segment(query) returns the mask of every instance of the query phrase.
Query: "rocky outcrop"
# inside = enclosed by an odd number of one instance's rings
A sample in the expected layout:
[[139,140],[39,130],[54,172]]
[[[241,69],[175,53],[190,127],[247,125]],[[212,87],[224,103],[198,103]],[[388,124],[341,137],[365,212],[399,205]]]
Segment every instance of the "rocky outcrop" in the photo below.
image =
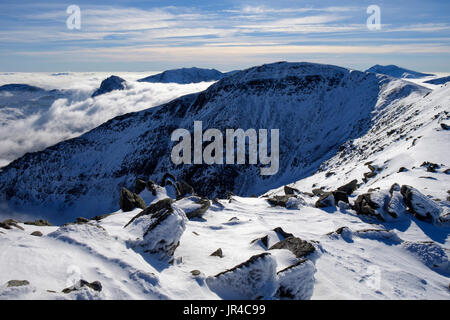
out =
[[74,291],[77,291],[84,287],[86,287],[98,292],[101,292],[102,290],[102,285],[99,281],[95,281],[91,283],[88,282],[88,281],[81,279],[74,285],[70,287],[63,289],[62,292],[66,294],[70,293]]
[[19,225],[18,226],[19,221],[12,219],[7,219],[1,222],[0,223],[0,228],[6,229],[9,230],[13,228],[11,227],[14,227],[21,230],[24,230],[24,228]]
[[207,199],[195,196],[190,196],[176,201],[175,204],[184,211],[188,219],[201,218],[204,214],[211,206],[211,202]]
[[176,248],[178,247],[181,236],[185,230],[187,218],[184,212],[176,206],[172,206],[173,199],[165,199],[153,204],[131,219],[125,226],[129,231],[133,238],[128,241],[132,247],[138,247],[147,253],[153,254],[159,259],[166,262],[171,262]]
[[338,191],[342,191],[346,193],[347,195],[351,195],[358,187],[358,181],[355,179],[350,182],[342,186],[337,188]]
[[223,252],[221,248],[218,248],[217,250],[210,254],[210,256],[216,256],[222,258],[223,258]]
[[27,280],[11,280],[7,282],[7,286],[8,288],[13,287],[18,287],[30,285],[30,282]]
[[315,251],[315,247],[311,244],[308,242],[296,237],[291,236],[275,244],[269,248],[269,250],[278,249],[286,249],[290,251],[298,258],[302,258]]
[[145,209],[146,207],[145,201],[137,194],[133,193],[127,189],[126,188],[122,188],[120,195],[119,204],[121,209],[125,212],[130,211],[136,208],[138,208]]
[[127,82],[123,79],[119,77],[113,75],[106,79],[102,81],[102,82],[99,88],[92,94],[92,98],[116,90],[121,90],[125,89],[125,87],[124,83],[126,83]]
[[275,292],[277,288],[276,269],[276,260],[268,253],[264,253],[253,256],[248,260],[232,268],[213,276],[208,277],[206,280],[208,287],[224,299],[247,299],[251,300],[264,297],[271,297]]
[[44,219],[39,219],[41,220],[29,221],[24,222],[25,225],[31,225],[43,227],[41,226],[53,226],[50,222]]
[[282,270],[277,273],[279,286],[277,291],[275,297],[280,299],[301,300],[307,300],[311,298],[314,290],[314,283],[315,285],[314,274],[316,269],[313,263],[306,259],[298,261],[297,263]]
[[409,211],[413,214],[419,219],[428,221],[433,222],[437,220],[441,214],[442,210],[435,202],[424,195],[416,189],[412,187],[407,185],[403,185],[400,191],[403,196],[406,205]]

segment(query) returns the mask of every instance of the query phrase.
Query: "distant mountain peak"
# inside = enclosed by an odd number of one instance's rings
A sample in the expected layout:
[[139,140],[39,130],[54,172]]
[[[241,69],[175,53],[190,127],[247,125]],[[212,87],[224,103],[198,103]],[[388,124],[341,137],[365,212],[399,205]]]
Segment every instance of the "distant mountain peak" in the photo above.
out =
[[7,85],[0,86],[0,91],[26,91],[31,92],[44,91],[44,89],[37,87],[25,84],[5,84]]
[[92,97],[94,97],[116,90],[123,90],[125,87],[124,83],[126,82],[125,80],[117,76],[112,75],[108,78],[102,81],[101,85],[100,86],[92,95]]
[[225,74],[215,69],[205,69],[194,67],[189,68],[184,68],[168,70],[161,73],[137,80],[140,82],[159,83],[174,83],[183,84],[203,82],[210,81],[215,81],[219,80],[223,78]]
[[429,76],[433,76],[433,74],[422,73],[404,68],[394,65],[385,65],[385,66],[377,64],[366,70],[366,72],[370,72],[384,74],[394,77],[399,78],[421,78]]

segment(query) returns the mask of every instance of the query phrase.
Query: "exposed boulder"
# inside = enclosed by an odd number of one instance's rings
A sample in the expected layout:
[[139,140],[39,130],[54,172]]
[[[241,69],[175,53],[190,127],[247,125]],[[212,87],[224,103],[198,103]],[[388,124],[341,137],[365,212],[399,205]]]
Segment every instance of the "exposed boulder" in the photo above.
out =
[[165,173],[161,181],[161,184],[159,184],[163,187],[165,187],[170,180],[170,183],[175,185],[176,183],[176,179],[174,175],[168,172],[166,173]]
[[284,185],[284,189],[285,195],[289,196],[292,195],[297,195],[301,192],[297,189],[292,187],[290,187],[286,185],[285,187]]
[[230,269],[213,276],[208,277],[206,280],[208,287],[224,299],[242,299],[251,300],[264,297],[269,297],[273,296],[277,289],[276,268],[276,260],[268,253],[264,253],[253,256],[248,260]]
[[355,202],[353,207],[357,214],[373,216],[383,221],[385,220],[382,213],[382,209],[384,205],[388,199],[386,199],[387,195],[386,193],[382,194],[369,193],[365,193],[358,196]]
[[70,293],[74,291],[77,291],[84,287],[86,287],[98,292],[101,292],[102,290],[102,286],[100,282],[99,281],[95,281],[91,283],[88,282],[88,281],[81,279],[73,286],[63,289],[62,292],[66,294]]
[[433,173],[437,171],[435,170],[440,168],[440,166],[438,164],[429,162],[427,161],[426,161],[421,164],[421,167],[425,167],[428,173],[429,172],[433,172]]
[[8,288],[13,287],[18,287],[30,285],[30,282],[27,280],[11,280],[7,282],[7,286]]
[[348,197],[346,192],[338,190],[334,191],[332,193],[336,204],[340,202],[340,201],[342,202],[349,203]]
[[276,232],[276,233],[284,238],[293,237],[293,234],[291,233],[285,232],[281,227],[277,227],[272,231]]
[[269,248],[269,250],[278,249],[286,249],[292,252],[297,258],[301,258],[315,251],[315,249],[313,245],[308,242],[296,237],[291,236],[281,241],[280,241]]
[[151,180],[148,180],[146,184],[147,190],[148,190],[153,194],[151,195],[156,196],[156,191],[157,187],[156,183]]
[[1,222],[0,223],[0,228],[6,229],[8,230],[13,228],[11,227],[14,227],[21,230],[24,230],[24,228],[19,225],[18,226],[19,221],[12,219],[7,219]]
[[223,258],[223,252],[221,248],[218,248],[217,250],[210,254],[210,256],[216,256],[222,258]]
[[211,204],[211,202],[207,199],[195,196],[191,196],[175,201],[176,205],[184,211],[188,219],[197,218],[199,218],[203,216],[206,211],[210,208]]
[[129,231],[133,238],[128,241],[132,247],[140,247],[146,252],[156,255],[158,259],[168,262],[173,261],[173,254],[178,246],[181,236],[185,230],[187,218],[183,210],[172,204],[173,199],[164,199],[150,206],[137,215],[132,219],[125,226]]
[[26,225],[43,226],[54,226],[51,223],[44,219],[39,219],[41,220],[29,221],[23,223]]
[[319,197],[325,193],[325,191],[321,188],[314,188],[316,189],[312,189],[312,194],[315,196],[319,196]]
[[120,198],[119,203],[120,207],[124,212],[131,211],[136,208],[138,208],[145,209],[146,207],[145,201],[137,194],[133,193],[127,189],[123,187],[120,194]]
[[315,207],[319,208],[323,208],[335,206],[335,199],[332,192],[326,192],[322,194],[316,202],[315,205]]
[[36,236],[40,237],[43,236],[42,232],[38,231],[35,231],[31,233],[32,236]]
[[282,270],[277,273],[278,279],[279,287],[275,295],[276,298],[282,299],[303,300],[307,300],[311,298],[313,293],[315,280],[314,279],[314,274],[316,269],[313,263],[306,259],[298,261],[297,263]]
[[196,194],[195,193],[193,187],[189,185],[189,184],[182,180],[176,182],[177,188],[178,190],[177,199],[180,199],[187,196]]
[[341,186],[336,190],[341,191],[342,191],[346,193],[347,195],[351,195],[358,187],[358,181],[355,179],[348,183],[342,186]]
[[135,183],[135,185],[134,190],[135,194],[139,194],[143,191],[144,191],[147,185],[146,181],[145,181],[141,179],[137,179]]
[[268,235],[263,236],[265,237],[258,238],[251,241],[251,244],[258,243],[264,247],[266,250],[268,247]]
[[419,219],[433,222],[437,220],[441,214],[442,210],[435,202],[424,195],[416,189],[412,187],[407,185],[403,185],[400,191],[403,196],[404,201],[410,212],[412,213]]

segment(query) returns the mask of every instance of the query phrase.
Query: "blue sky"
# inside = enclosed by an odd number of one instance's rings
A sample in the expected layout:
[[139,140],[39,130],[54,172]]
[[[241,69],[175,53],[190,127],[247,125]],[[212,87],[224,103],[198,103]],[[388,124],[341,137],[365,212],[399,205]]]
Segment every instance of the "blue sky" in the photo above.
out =
[[[276,61],[307,61],[333,64],[358,69],[365,69],[374,64],[395,64],[421,71],[450,72],[450,0],[352,1],[316,0],[310,1],[292,0],[264,1],[113,1],[22,1],[2,0],[0,4],[0,72],[37,71],[157,71],[171,68],[195,66],[216,68],[225,71]],[[81,8],[81,30],[69,30],[66,25],[68,6],[73,4]],[[369,5],[378,5],[381,10],[381,30],[369,30],[365,24],[369,15],[366,11]]]

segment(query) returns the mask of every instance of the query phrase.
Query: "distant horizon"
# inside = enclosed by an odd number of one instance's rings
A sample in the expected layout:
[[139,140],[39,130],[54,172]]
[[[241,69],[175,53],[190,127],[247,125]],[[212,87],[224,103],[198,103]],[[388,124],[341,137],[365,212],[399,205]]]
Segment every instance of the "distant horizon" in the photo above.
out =
[[[54,70],[30,71],[20,71],[4,70],[0,70],[0,74],[4,75],[10,73],[79,73],[142,73],[155,74],[164,72],[164,71],[196,67],[202,69],[214,69],[219,71],[223,73],[229,72],[237,70],[243,70],[257,66],[265,64],[275,63],[280,61],[274,61],[265,63],[246,66],[241,68],[227,69],[223,69],[218,67],[212,66],[202,66],[202,67],[195,65],[178,66],[166,68],[158,70],[133,70],[119,69],[115,70],[111,69],[97,70],[93,69],[79,70]],[[450,73],[450,68],[448,71],[444,71],[424,70],[412,67],[407,67],[403,65],[393,64],[389,63],[387,64],[383,64],[375,63],[362,68],[356,68],[344,65],[306,61],[285,61],[291,63],[300,63],[305,62],[310,63],[327,64],[345,68],[353,70],[364,71],[376,65],[380,65],[384,66],[393,65],[402,68],[423,73],[432,73],[436,75],[442,74],[446,74]]]
[[147,72],[144,70],[165,70],[188,66],[204,68],[213,66],[219,70],[235,70],[277,61],[307,61],[341,66],[357,70],[364,70],[375,64],[385,65],[392,64],[413,70],[433,70],[428,72],[450,72],[450,23],[448,17],[450,2],[442,0],[399,0],[394,3],[383,0],[374,2],[370,0],[341,0],[338,5],[332,0],[306,0],[301,2],[290,0],[280,0],[276,2],[265,0],[225,0],[219,3],[212,3],[206,0],[190,1],[165,1],[117,0],[113,2],[80,0],[70,3],[59,0],[48,0],[44,2],[3,0],[0,4],[0,70],[4,72],[61,72],[66,69],[75,72],[98,72],[114,70],[125,72]]

